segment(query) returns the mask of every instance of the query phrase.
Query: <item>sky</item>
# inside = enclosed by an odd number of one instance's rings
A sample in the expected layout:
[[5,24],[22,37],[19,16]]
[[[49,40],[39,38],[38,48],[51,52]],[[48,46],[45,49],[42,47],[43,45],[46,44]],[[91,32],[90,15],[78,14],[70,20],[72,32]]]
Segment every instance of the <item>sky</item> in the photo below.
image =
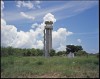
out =
[[92,1],[86,0],[81,1],[77,0],[76,1],[72,0],[62,0],[48,1],[36,0],[20,1],[14,0],[16,1],[4,1],[2,0],[1,3],[1,46],[8,47],[6,46],[11,46],[17,48],[36,48],[43,49],[43,31],[45,24],[44,22],[47,21],[53,21],[52,40],[53,49],[54,49],[57,51],[61,51],[66,50],[66,45],[81,45],[86,52],[91,53],[98,53],[99,51],[99,1],[97,0],[90,0]]

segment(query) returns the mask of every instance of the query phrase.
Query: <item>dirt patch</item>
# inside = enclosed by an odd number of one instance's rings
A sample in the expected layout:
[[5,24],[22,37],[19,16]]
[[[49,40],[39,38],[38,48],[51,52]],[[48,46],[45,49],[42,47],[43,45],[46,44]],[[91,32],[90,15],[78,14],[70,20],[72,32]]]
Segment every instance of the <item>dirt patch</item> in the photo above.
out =
[[49,73],[42,75],[38,76],[40,75],[34,77],[37,78],[61,78],[61,74],[59,73]]
[[59,78],[60,74],[56,73],[52,73],[54,74],[46,74],[39,77],[41,78]]

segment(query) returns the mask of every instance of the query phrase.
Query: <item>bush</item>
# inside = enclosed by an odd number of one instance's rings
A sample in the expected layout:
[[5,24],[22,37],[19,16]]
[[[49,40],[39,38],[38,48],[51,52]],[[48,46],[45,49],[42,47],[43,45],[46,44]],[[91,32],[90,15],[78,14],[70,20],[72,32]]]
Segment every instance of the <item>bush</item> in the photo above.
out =
[[75,52],[76,57],[77,56],[87,56],[89,54],[85,51],[79,50],[81,51]]
[[62,56],[66,55],[66,51],[58,51],[56,55],[59,56],[64,55]]
[[37,61],[36,64],[39,65],[43,65],[43,61]]

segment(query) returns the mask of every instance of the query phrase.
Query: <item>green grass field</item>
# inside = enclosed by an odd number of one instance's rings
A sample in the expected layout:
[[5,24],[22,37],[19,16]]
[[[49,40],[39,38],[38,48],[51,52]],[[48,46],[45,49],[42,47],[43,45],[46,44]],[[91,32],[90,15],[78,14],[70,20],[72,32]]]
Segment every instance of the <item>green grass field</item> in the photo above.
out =
[[10,56],[8,57],[1,57],[1,78],[99,78],[99,58],[98,58],[95,56],[84,57],[67,58],[66,56],[58,57],[56,56],[48,58],[40,57],[18,57]]

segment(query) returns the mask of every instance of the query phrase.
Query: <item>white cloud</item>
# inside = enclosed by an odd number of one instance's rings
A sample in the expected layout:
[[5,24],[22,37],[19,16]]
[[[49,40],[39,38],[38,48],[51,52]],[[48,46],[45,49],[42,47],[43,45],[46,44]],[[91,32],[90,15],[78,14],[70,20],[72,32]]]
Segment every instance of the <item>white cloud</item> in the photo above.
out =
[[39,4],[40,4],[40,1],[17,1],[17,5],[15,6],[20,7],[25,7],[29,9],[32,9],[41,8]]
[[56,47],[57,52],[60,51],[66,51],[66,45],[59,44],[61,45],[57,48]]
[[66,35],[67,36],[72,35],[74,33],[69,31],[68,31]]
[[65,50],[67,37],[68,36],[74,33],[72,32],[67,31],[67,29],[65,28],[60,28],[56,31],[53,31],[52,33],[52,37],[53,41],[52,39],[53,44],[53,48],[57,50],[57,51],[61,50]]
[[36,29],[37,30],[30,29],[30,30],[26,32],[22,31],[17,31],[17,28],[13,25],[7,25],[4,19],[1,19],[1,46],[6,46],[4,47],[9,46],[11,46],[21,48],[38,48],[42,49],[43,45],[43,41],[42,43],[41,39],[37,39],[39,38],[39,34],[41,34],[41,32],[40,28]]
[[1,23],[2,27],[5,26],[6,26],[6,21],[5,20],[1,18]]
[[37,47],[35,48],[43,48],[43,41],[39,40],[37,42]]
[[50,14],[52,13],[48,13],[44,16],[43,20],[44,18],[44,21],[51,21],[56,22],[56,20],[54,16],[55,15]]
[[80,44],[82,41],[81,39],[77,39],[77,40]]
[[11,45],[13,41],[16,36],[17,30],[15,26],[11,25],[6,25],[6,23],[4,19],[1,19],[1,45],[6,46],[11,46]]
[[[44,25],[42,22],[39,26],[38,28],[37,26],[35,30],[31,29],[29,31],[25,32],[21,30],[22,31],[17,31],[17,28],[13,25],[8,25],[4,19],[1,19],[1,46],[6,46],[4,47],[9,46],[21,48],[38,48],[42,49],[43,47],[43,43],[42,38],[43,34],[42,31],[43,29],[42,28]],[[31,17],[27,15],[22,12],[21,14],[25,17],[31,19],[33,19]],[[39,24],[34,23],[36,24],[32,24],[36,26],[37,25]],[[40,38],[42,39],[39,39]]]
[[1,12],[4,8],[4,3],[5,2],[1,1]]
[[34,25],[33,23],[31,27],[33,28],[37,28],[39,25],[36,23],[34,23]]
[[20,14],[24,17],[28,19],[30,19],[34,20],[36,18],[31,16],[30,16],[24,13],[25,12],[20,12]]
[[17,7],[21,7],[22,3],[22,1],[17,1],[17,6],[16,4]]
[[1,1],[1,18],[3,15],[4,3],[5,2]]
[[34,2],[37,4],[40,4],[40,1],[38,0]]
[[97,5],[98,1],[65,1],[65,4],[52,6],[50,7],[48,7],[35,11],[26,12],[31,15],[34,14],[36,15],[34,16],[41,16],[45,14],[53,12],[54,13],[55,11],[56,15],[57,19],[56,17],[57,21],[58,19],[62,19],[67,17],[71,17],[76,15],[88,9],[93,7],[93,6]]
[[[47,18],[45,18],[43,22],[44,23],[38,24],[36,23],[32,24],[32,27],[36,29],[30,29],[29,31],[25,32],[21,30],[19,32],[17,29],[14,25],[8,25],[4,19],[1,19],[1,30],[2,28],[1,33],[1,46],[9,46],[21,48],[38,48],[43,49],[43,30],[45,25],[44,22],[46,19]],[[66,42],[66,36],[68,36],[72,34],[73,34],[73,33],[69,31],[65,28],[60,28],[56,31],[52,31],[53,47],[56,51],[63,50],[65,50]],[[51,18],[48,20],[52,20],[54,22],[57,20],[55,19],[53,14],[47,13],[49,14],[48,18]],[[46,16],[48,15],[44,16],[45,17],[48,17]]]
[[23,6],[21,7],[27,7],[28,9],[32,9],[33,8],[33,4],[29,1],[25,2],[26,1],[17,1],[17,5],[15,6],[19,7]]

